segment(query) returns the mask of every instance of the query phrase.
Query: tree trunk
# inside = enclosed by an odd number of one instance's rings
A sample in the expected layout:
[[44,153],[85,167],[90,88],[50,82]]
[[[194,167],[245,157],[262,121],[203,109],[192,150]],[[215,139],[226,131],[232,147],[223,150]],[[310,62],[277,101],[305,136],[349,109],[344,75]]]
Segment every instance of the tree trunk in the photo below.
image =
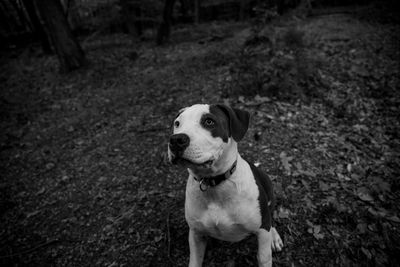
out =
[[157,44],[160,45],[169,39],[170,35],[172,20],[173,7],[174,7],[175,0],[165,0],[165,4],[163,14],[163,21],[162,21],[158,30],[157,37]]
[[9,1],[12,5],[18,15],[19,21],[20,22],[23,29],[23,30],[27,31],[32,30],[28,27],[30,26],[26,19],[26,18],[22,9],[21,6],[19,6],[18,2],[13,1]]
[[194,18],[195,24],[198,24],[200,20],[200,0],[194,0]]
[[50,43],[42,24],[36,12],[36,10],[34,4],[31,0],[22,0],[22,2],[27,12],[28,16],[30,20],[35,34],[38,39],[41,43],[42,47],[44,53],[49,54],[52,52]]
[[5,35],[0,35],[0,37],[2,37],[6,38],[6,35],[12,32],[12,28],[10,24],[9,13],[5,7],[4,8],[3,2],[0,1],[0,20],[3,30],[5,31]]
[[83,51],[76,39],[73,35],[62,8],[61,3],[57,0],[36,0],[36,5],[44,21],[59,59],[61,72],[68,72],[74,69],[76,69],[86,64],[86,59]]
[[142,20],[142,11],[141,6],[138,6],[137,3],[134,7],[134,14],[135,22],[134,22],[137,35],[140,36],[144,35],[143,34],[143,30]]
[[180,6],[180,12],[182,17],[182,21],[185,23],[189,22],[189,21],[193,18],[189,16],[189,12],[190,6],[188,2],[188,0],[179,0]]
[[76,3],[76,0],[68,0],[66,3],[65,15],[67,19],[71,29],[73,32],[79,28],[81,23],[81,19],[78,11],[78,7]]
[[143,29],[142,25],[141,16],[142,14],[140,5],[136,2],[135,3],[131,3],[130,4],[128,0],[120,0],[120,4],[122,11],[122,16],[124,20],[124,31],[132,35],[137,36],[139,37],[143,35]]
[[242,21],[245,19],[245,15],[247,6],[247,0],[240,0],[239,7],[239,20]]

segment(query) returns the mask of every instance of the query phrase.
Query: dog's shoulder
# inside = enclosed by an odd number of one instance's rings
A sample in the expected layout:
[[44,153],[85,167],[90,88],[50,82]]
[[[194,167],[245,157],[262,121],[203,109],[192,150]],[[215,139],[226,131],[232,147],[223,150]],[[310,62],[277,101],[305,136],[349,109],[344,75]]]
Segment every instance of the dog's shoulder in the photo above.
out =
[[273,188],[272,183],[270,179],[267,174],[253,164],[246,160],[248,163],[251,169],[255,179],[258,186],[263,189],[266,194],[268,198],[268,201],[273,201]]
[[273,188],[272,183],[269,177],[262,171],[253,164],[247,160],[246,161],[250,167],[252,172],[259,191],[259,201],[262,218],[262,223],[261,228],[268,230],[272,227],[272,211],[274,202],[273,195]]

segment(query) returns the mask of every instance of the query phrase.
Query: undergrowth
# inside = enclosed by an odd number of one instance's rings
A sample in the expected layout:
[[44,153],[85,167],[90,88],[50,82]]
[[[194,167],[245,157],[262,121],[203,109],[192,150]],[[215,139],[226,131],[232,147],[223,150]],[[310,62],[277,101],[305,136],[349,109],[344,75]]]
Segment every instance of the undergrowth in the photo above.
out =
[[291,25],[283,27],[277,27],[273,24],[263,26],[255,25],[253,28],[252,34],[246,41],[241,50],[239,55],[230,67],[230,71],[232,78],[232,84],[229,86],[230,94],[243,95],[247,96],[262,95],[284,99],[303,99],[318,94],[317,87],[319,79],[317,71],[321,61],[314,55],[310,55],[310,50],[313,46],[313,40],[307,40],[304,35],[304,31],[296,26]]

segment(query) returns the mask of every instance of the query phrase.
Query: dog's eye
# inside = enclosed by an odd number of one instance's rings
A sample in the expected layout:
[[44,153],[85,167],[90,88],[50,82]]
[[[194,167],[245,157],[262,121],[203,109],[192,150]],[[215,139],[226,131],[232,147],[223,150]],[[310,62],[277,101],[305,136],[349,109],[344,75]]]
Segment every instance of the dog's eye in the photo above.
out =
[[206,118],[204,122],[205,126],[213,126],[215,124],[214,120],[213,120],[209,118]]
[[175,121],[174,123],[175,127],[179,127],[180,126],[180,122],[179,121]]

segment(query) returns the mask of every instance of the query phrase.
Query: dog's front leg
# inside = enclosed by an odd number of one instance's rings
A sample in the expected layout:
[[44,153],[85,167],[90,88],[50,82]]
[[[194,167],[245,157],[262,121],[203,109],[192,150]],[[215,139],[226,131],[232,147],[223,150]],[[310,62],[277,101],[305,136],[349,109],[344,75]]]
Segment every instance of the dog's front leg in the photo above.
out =
[[206,239],[201,235],[195,231],[191,229],[190,228],[189,234],[189,238],[190,256],[189,267],[201,267],[202,265],[203,260],[206,246]]
[[272,265],[272,251],[271,247],[272,243],[272,235],[271,230],[269,231],[264,230],[266,229],[259,229],[257,233],[258,245],[258,252],[257,256],[258,262],[259,267],[271,267]]

